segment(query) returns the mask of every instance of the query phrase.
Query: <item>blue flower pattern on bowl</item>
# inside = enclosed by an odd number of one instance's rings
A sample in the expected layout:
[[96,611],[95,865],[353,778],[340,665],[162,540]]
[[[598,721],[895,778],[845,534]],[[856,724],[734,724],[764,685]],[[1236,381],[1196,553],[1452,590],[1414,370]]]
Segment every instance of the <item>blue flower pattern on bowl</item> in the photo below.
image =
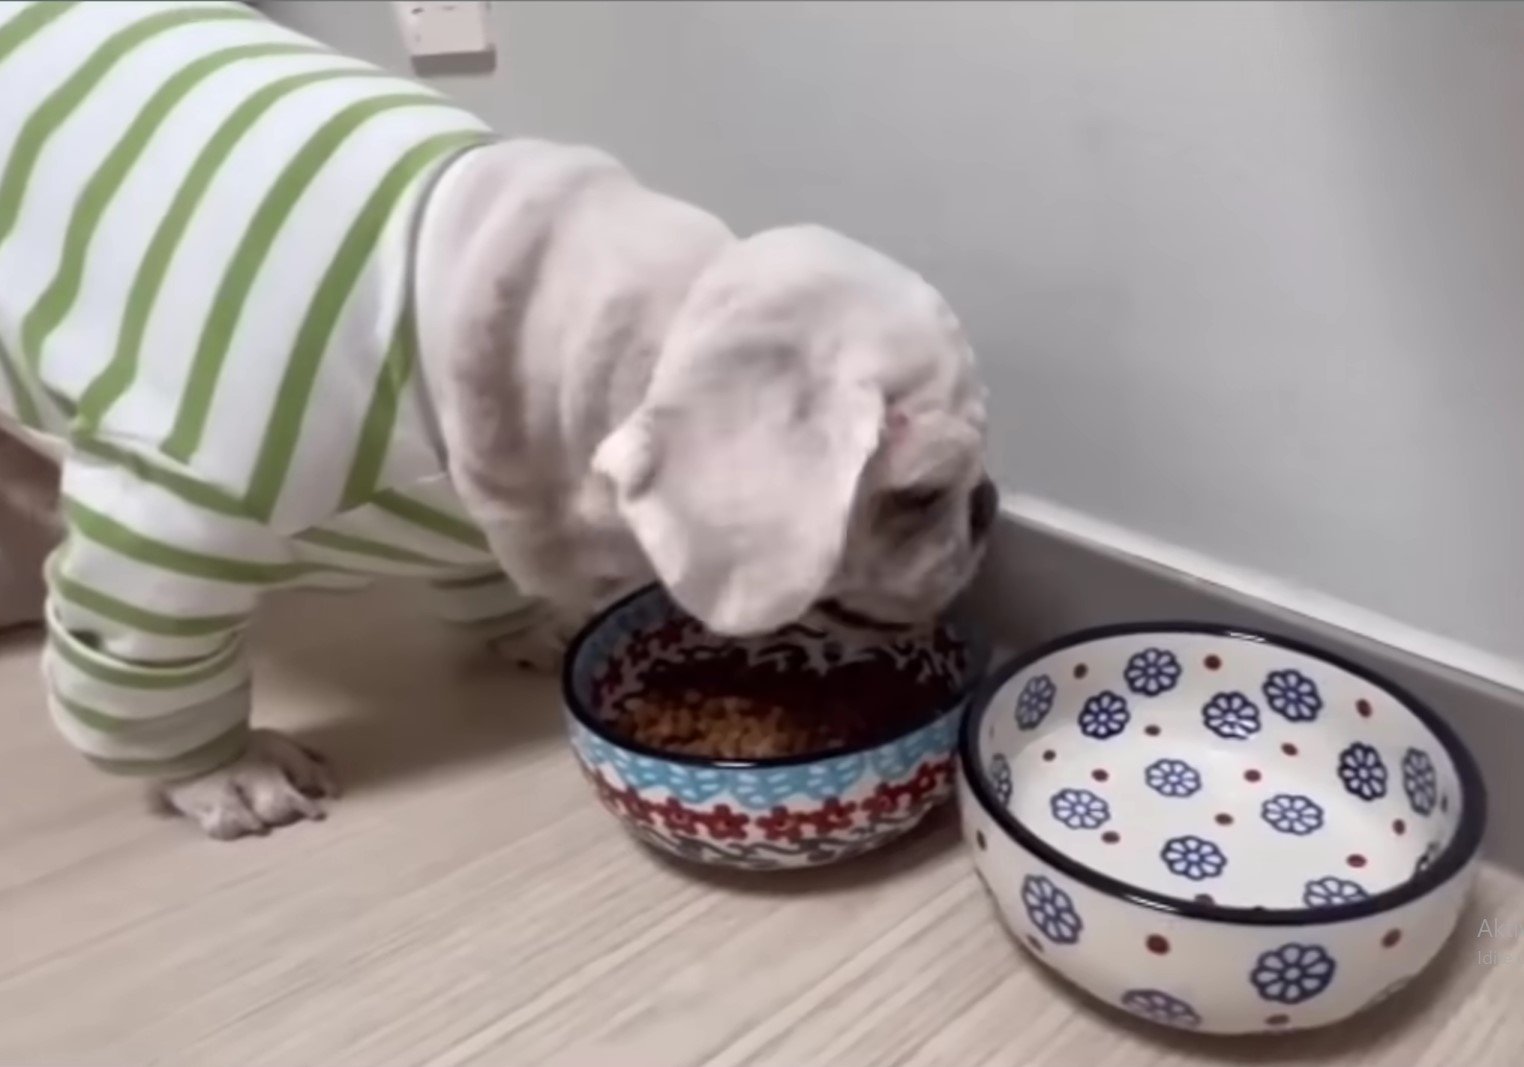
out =
[[1432,761],[1426,753],[1416,748],[1409,747],[1405,752],[1402,763],[1404,789],[1414,812],[1422,816],[1429,816],[1436,806],[1438,790],[1437,775]]
[[1061,789],[1050,798],[1050,809],[1055,819],[1070,829],[1095,829],[1107,822],[1111,816],[1110,808],[1105,800],[1093,792],[1082,789]]
[[[1379,681],[1309,655],[1275,654],[1275,638],[1245,635],[1242,649],[1258,643],[1253,656],[1232,650],[1221,635],[1172,643],[1162,632],[1122,643],[1113,633],[1096,636],[1096,649],[1064,647],[1022,668],[1027,673],[1047,669],[1063,691],[1042,712],[1047,731],[1025,751],[1016,811],[1046,843],[1076,861],[1157,894],[1237,908],[1306,908],[1308,916],[1295,924],[1243,927],[1252,937],[1225,949],[1228,997],[1197,983],[1173,984],[1201,950],[1192,930],[1214,922],[1190,912],[1178,929],[1139,925],[1126,932],[1137,940],[1112,944],[1111,917],[1089,893],[1069,888],[1052,867],[1007,886],[991,883],[1019,937],[1021,909],[1008,908],[1017,883],[1031,924],[1054,941],[1051,911],[1068,915],[1077,900],[1090,922],[1079,954],[1049,951],[1044,962],[1135,1015],[1169,1027],[1226,1032],[1316,1027],[1346,1014],[1393,974],[1405,974],[1427,947],[1408,917],[1335,924],[1328,916],[1384,895],[1423,848],[1413,873],[1432,866],[1456,832],[1457,790],[1444,741],[1392,730],[1402,699],[1389,711]],[[1124,955],[1116,970],[1107,972],[1089,953],[1114,950]],[[1357,953],[1373,948],[1385,966],[1349,968]],[[1120,737],[1113,745],[1086,745],[1075,734],[1096,742]],[[1096,886],[1101,895],[1121,897],[1114,887]],[[1001,737],[1018,736],[1007,719]],[[1434,820],[1416,824],[1407,810]]]
[[1125,699],[1108,689],[1087,700],[1078,718],[1080,731],[1086,736],[1100,741],[1122,734],[1131,716]]
[[1270,708],[1292,722],[1310,722],[1316,719],[1323,706],[1322,698],[1314,681],[1299,671],[1292,669],[1284,669],[1270,672],[1263,683],[1262,690]]
[[1013,788],[1012,772],[1008,761],[1002,753],[995,753],[991,761],[990,772],[991,781],[997,796],[1002,804],[1008,805],[1012,796]]
[[1336,970],[1336,960],[1320,945],[1290,942],[1260,954],[1250,974],[1250,980],[1263,999],[1289,1005],[1299,1004],[1323,992],[1332,983]]
[[1304,886],[1303,897],[1303,904],[1310,908],[1324,908],[1368,899],[1369,894],[1359,883],[1332,875],[1310,880]]
[[581,727],[574,729],[573,742],[584,762],[593,767],[612,765],[623,780],[635,788],[662,788],[689,804],[702,804],[712,799],[728,789],[725,777],[719,770],[673,763],[628,752],[612,745]]
[[1304,836],[1313,833],[1322,827],[1324,822],[1324,812],[1321,806],[1307,796],[1281,793],[1275,795],[1264,801],[1261,807],[1261,817],[1268,825],[1282,833]]
[[1203,708],[1203,722],[1207,728],[1220,737],[1231,740],[1245,740],[1261,730],[1258,707],[1241,692],[1223,692],[1215,695]]
[[860,754],[827,763],[775,769],[761,769],[747,773],[735,782],[732,790],[736,798],[749,808],[766,809],[794,795],[823,800],[850,790],[863,775],[866,762]]
[[1207,880],[1221,875],[1227,864],[1227,858],[1220,848],[1210,841],[1193,835],[1186,835],[1169,839],[1161,851],[1161,858],[1168,869],[1174,874],[1195,881]]
[[1171,758],[1155,760],[1145,768],[1145,782],[1151,789],[1164,796],[1177,798],[1190,797],[1202,788],[1201,774],[1185,761]]
[[1073,944],[1077,942],[1083,929],[1083,922],[1074,907],[1071,897],[1043,875],[1028,875],[1022,881],[1022,899],[1029,919],[1048,939],[1057,944]]
[[1197,1011],[1186,1001],[1160,990],[1149,988],[1127,990],[1119,1000],[1122,1007],[1140,1016],[1165,1025],[1188,1029],[1197,1028],[1201,1023],[1201,1018]]
[[1043,720],[1052,708],[1056,694],[1056,686],[1050,677],[1044,673],[1030,678],[1023,687],[1018,697],[1016,719],[1019,727],[1023,730],[1035,729]]
[[1354,742],[1341,752],[1338,765],[1339,776],[1347,792],[1367,801],[1373,801],[1385,796],[1387,789],[1387,769],[1378,752],[1374,747],[1363,742]]
[[[588,766],[613,765],[623,781],[637,789],[661,788],[688,804],[703,804],[728,790],[747,806],[764,811],[794,796],[819,802],[848,793],[871,768],[864,754],[847,754],[836,759],[787,767],[724,771],[668,761],[625,751],[580,728],[574,733],[574,744]],[[873,769],[887,778],[905,777],[931,753],[945,750],[952,742],[960,717],[955,711],[885,747]]]
[[[905,736],[899,742],[884,745],[867,753],[869,768],[880,777],[888,779],[902,777],[910,773],[927,758],[937,753],[947,751],[947,746],[954,744],[961,717],[961,706],[920,730]],[[823,769],[830,769],[831,765],[826,763]]]
[[1135,693],[1148,696],[1156,696],[1174,688],[1181,677],[1182,669],[1178,658],[1168,650],[1150,647],[1135,654],[1128,660],[1124,673],[1124,677],[1130,689]]

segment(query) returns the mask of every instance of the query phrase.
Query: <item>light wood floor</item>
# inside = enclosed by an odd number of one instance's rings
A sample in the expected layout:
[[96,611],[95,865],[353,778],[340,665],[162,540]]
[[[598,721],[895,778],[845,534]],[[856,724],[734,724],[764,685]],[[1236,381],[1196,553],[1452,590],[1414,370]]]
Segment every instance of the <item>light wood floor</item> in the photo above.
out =
[[1524,882],[1488,871],[1472,913],[1437,974],[1366,1019],[1322,1033],[1250,1041],[1173,1037],[1097,1011],[1038,971],[1003,935],[945,818],[894,852],[830,872],[727,878],[667,866],[629,842],[592,799],[563,744],[553,686],[488,669],[384,595],[287,600],[266,619],[257,688],[261,722],[287,728],[331,755],[350,788],[328,821],[230,845],[200,840],[186,826],[146,815],[134,787],[86,770],[51,733],[39,701],[32,636],[0,642],[0,1065],[249,1065],[532,1064],[1027,1065],[1056,1067],[1244,1063],[1507,1065],[1524,1059],[1524,961],[1479,965],[1475,936],[1479,919],[1524,921]]

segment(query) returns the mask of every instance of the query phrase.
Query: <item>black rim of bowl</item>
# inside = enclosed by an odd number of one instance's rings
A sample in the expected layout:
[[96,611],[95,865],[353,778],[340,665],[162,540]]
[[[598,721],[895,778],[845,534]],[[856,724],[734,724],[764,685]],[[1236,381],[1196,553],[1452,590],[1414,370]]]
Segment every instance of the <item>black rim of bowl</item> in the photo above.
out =
[[750,759],[709,758],[665,751],[624,737],[614,732],[586,706],[577,693],[574,681],[575,668],[583,648],[597,630],[638,600],[650,596],[662,596],[681,612],[666,590],[657,582],[631,592],[598,613],[580,629],[570,643],[564,656],[561,673],[562,697],[570,713],[578,723],[611,745],[632,753],[663,761],[696,767],[733,770],[757,769],[770,770],[821,762],[867,752],[896,742],[965,709],[983,678],[990,656],[989,649],[967,625],[950,619],[939,619],[938,625],[949,625],[969,656],[963,683],[926,721],[868,743],[811,754]]
[[[1194,919],[1254,926],[1319,925],[1375,916],[1423,897],[1461,871],[1478,852],[1486,823],[1487,794],[1474,758],[1450,726],[1426,704],[1376,672],[1320,648],[1277,635],[1241,628],[1195,622],[1156,622],[1104,626],[1071,633],[1015,657],[992,672],[971,703],[960,733],[958,748],[963,775],[980,806],[1020,847],[1091,889],[1149,908]],[[1426,868],[1400,883],[1363,900],[1321,908],[1269,908],[1201,903],[1135,886],[1075,860],[1041,839],[996,800],[979,755],[978,734],[998,692],[1016,674],[1052,654],[1096,641],[1145,633],[1208,635],[1278,647],[1325,662],[1382,690],[1413,714],[1437,740],[1452,761],[1460,787],[1461,819],[1449,844]]]

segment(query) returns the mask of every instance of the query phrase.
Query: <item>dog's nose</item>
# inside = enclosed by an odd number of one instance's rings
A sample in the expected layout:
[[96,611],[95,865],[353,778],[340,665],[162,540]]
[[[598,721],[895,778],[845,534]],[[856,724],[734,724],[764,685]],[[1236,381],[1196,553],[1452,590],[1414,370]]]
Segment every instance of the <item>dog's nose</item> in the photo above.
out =
[[986,536],[993,524],[998,508],[998,492],[991,479],[985,478],[975,487],[970,497],[970,526],[974,539],[978,540]]

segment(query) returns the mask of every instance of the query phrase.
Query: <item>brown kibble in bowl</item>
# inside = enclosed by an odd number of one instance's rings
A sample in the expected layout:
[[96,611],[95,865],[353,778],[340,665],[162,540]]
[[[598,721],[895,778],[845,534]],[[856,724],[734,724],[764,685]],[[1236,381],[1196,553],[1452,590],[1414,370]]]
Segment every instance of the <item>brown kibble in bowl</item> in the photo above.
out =
[[658,664],[647,677],[644,690],[621,701],[608,717],[609,726],[620,734],[651,749],[710,759],[762,759],[821,754],[873,746],[928,722],[945,707],[952,694],[948,685],[939,679],[923,679],[881,663],[844,664],[827,671],[754,667],[739,672],[727,664],[702,663]]

